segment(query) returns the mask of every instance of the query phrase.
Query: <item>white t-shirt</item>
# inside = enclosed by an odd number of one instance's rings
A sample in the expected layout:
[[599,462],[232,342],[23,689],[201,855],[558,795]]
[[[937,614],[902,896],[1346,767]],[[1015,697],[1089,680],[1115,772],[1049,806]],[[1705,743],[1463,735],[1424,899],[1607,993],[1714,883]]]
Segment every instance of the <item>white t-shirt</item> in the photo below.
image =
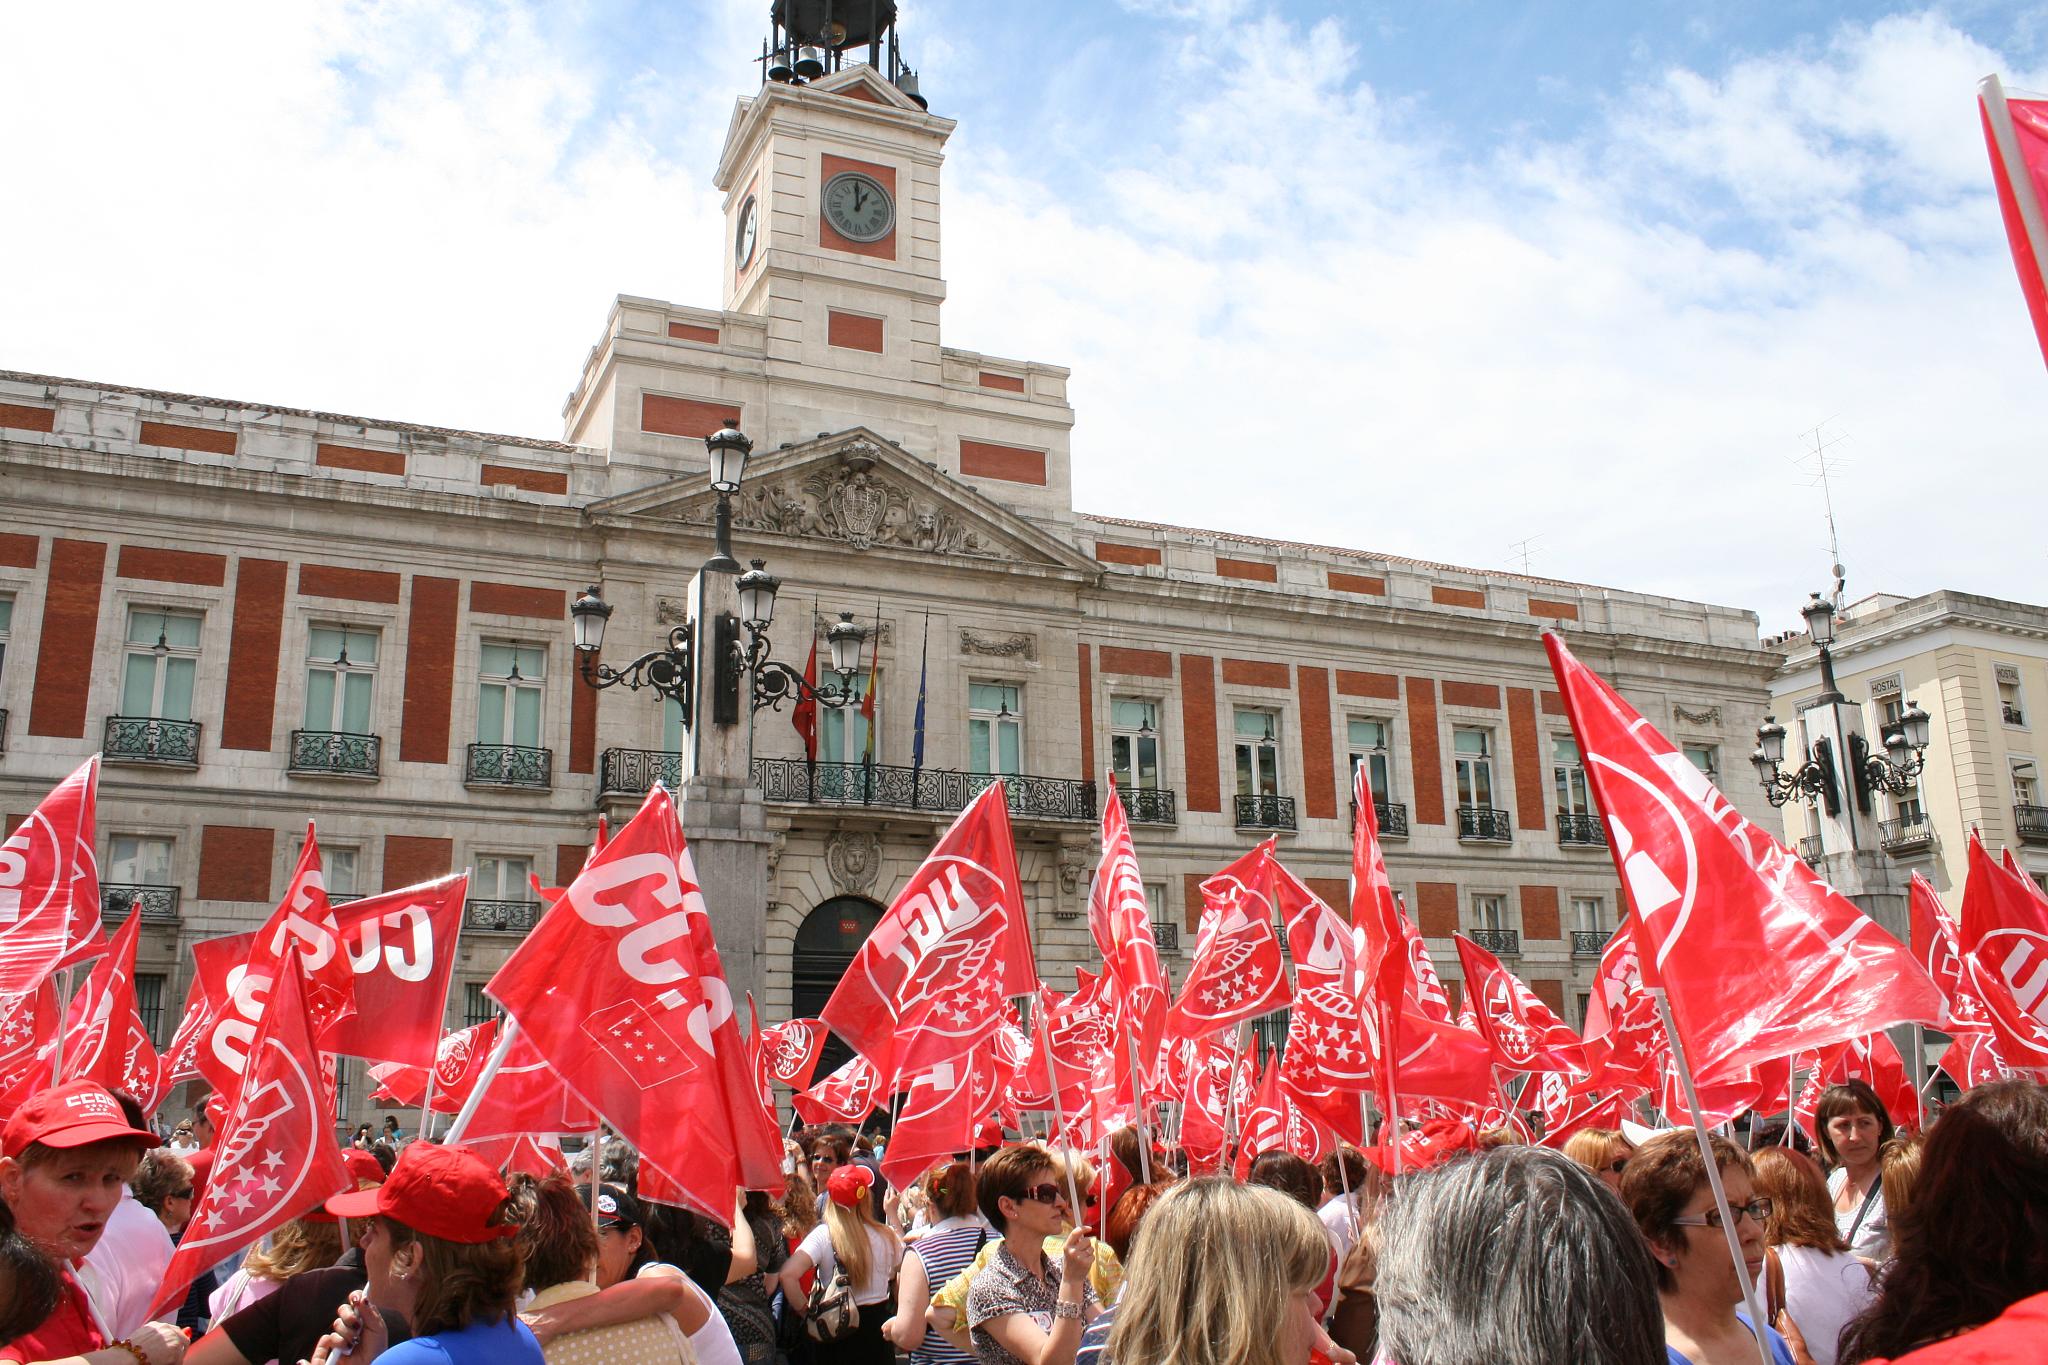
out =
[[[1867,1201],[1857,1200],[1850,1209],[1837,1208],[1835,1216],[1840,1233],[1848,1241],[1854,1253],[1880,1263],[1890,1258],[1889,1224],[1880,1181],[1870,1189]],[[1829,1175],[1827,1184],[1830,1195],[1838,1198],[1849,1180],[1846,1168],[1838,1168]]]
[[671,1276],[679,1279],[706,1309],[706,1321],[696,1332],[687,1335],[699,1365],[743,1365],[741,1354],[728,1324],[711,1299],[679,1267],[656,1261],[643,1266],[636,1277]]
[[174,1243],[158,1217],[125,1189],[92,1251],[85,1258],[77,1274],[101,1323],[116,1340],[124,1339],[142,1326],[174,1252]]
[[[881,1229],[870,1228],[871,1260],[869,1274],[863,1282],[854,1286],[854,1300],[857,1306],[869,1306],[887,1301],[900,1247]],[[821,1278],[828,1281],[837,1268],[828,1226],[820,1222],[802,1241],[797,1250],[810,1256]]]
[[1802,1246],[1779,1246],[1775,1251],[1784,1270],[1787,1311],[1799,1328],[1817,1365],[1835,1365],[1838,1339],[1842,1328],[1869,1305],[1875,1295],[1871,1270],[1864,1261],[1852,1253],[1832,1253]]
[[1348,1202],[1341,1193],[1318,1208],[1318,1216],[1328,1233],[1340,1260],[1349,1254],[1355,1240],[1354,1212],[1357,1199],[1355,1193]]

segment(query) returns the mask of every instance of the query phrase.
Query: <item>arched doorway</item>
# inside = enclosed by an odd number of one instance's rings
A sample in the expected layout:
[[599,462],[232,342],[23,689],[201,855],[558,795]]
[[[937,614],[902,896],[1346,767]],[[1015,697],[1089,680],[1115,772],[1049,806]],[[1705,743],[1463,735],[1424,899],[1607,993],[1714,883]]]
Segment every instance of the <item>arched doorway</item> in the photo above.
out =
[[[838,896],[819,904],[807,915],[797,930],[792,951],[792,1018],[818,1017],[853,959],[881,917],[884,906],[860,896]],[[820,1079],[853,1057],[852,1049],[835,1034],[828,1034],[815,1075]]]

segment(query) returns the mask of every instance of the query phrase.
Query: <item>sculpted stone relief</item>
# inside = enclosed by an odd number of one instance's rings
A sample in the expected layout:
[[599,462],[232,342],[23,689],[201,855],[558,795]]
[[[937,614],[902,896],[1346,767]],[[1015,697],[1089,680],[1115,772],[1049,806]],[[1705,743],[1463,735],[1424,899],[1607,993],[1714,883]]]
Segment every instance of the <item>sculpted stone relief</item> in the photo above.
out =
[[[1013,562],[1019,557],[932,498],[879,469],[879,452],[868,442],[847,445],[836,463],[804,473],[772,478],[743,487],[733,500],[733,523],[737,528],[842,541],[858,551],[879,546]],[[695,512],[692,520],[709,521],[711,513],[708,504]]]

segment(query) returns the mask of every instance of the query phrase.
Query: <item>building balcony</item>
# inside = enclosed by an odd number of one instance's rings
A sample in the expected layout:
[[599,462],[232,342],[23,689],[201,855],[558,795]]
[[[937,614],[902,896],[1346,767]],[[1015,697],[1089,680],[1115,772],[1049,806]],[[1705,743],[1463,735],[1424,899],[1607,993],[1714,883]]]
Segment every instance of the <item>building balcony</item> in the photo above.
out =
[[978,774],[952,770],[855,763],[812,763],[800,758],[756,758],[751,762],[750,779],[768,801],[785,804],[847,806],[950,814],[962,810],[997,780],[1005,783],[1009,813],[1018,818],[1091,821],[1097,818],[1097,788],[1092,782],[1018,774]]
[[106,763],[169,767],[196,768],[198,761],[201,727],[200,722],[149,717],[109,716],[105,723],[102,748],[103,758]]
[[1468,937],[1478,946],[1497,956],[1518,956],[1520,951],[1519,931],[1506,929],[1475,929],[1466,931]]
[[1175,952],[1179,950],[1180,925],[1178,923],[1154,921],[1151,926],[1156,948],[1160,953]]
[[1572,957],[1577,958],[1597,958],[1601,956],[1614,931],[1606,929],[1598,930],[1574,930],[1571,934]]
[[1240,829],[1293,831],[1297,829],[1296,807],[1294,798],[1271,795],[1239,795],[1235,797],[1235,826]]
[[179,923],[180,889],[175,886],[144,884],[103,884],[100,889],[102,918],[121,921],[139,907],[143,923],[174,924]]
[[1798,843],[1798,856],[1810,866],[1816,866],[1824,855],[1823,841],[1819,834],[1800,836]]
[[1599,816],[1589,813],[1556,812],[1556,816],[1559,844],[1563,846],[1605,848],[1607,843],[1603,824]]
[[[1373,804],[1379,835],[1382,839],[1406,839],[1409,834],[1409,820],[1408,809],[1405,803],[1377,800]],[[1351,803],[1352,826],[1355,832],[1357,820],[1357,805],[1355,801]]]
[[543,902],[518,900],[511,901],[470,899],[465,902],[464,931],[526,934],[534,928],[547,907]]
[[1510,811],[1488,807],[1460,805],[1458,809],[1458,837],[1461,842],[1483,842],[1506,843],[1512,840],[1512,820]]
[[464,783],[470,788],[503,788],[529,790],[548,790],[551,786],[552,751],[548,749],[501,745],[473,744],[468,746]]
[[632,797],[644,796],[658,780],[673,793],[681,787],[682,756],[681,752],[614,748],[605,750],[600,756],[600,774],[599,793],[601,797],[617,796]]
[[1177,825],[1177,794],[1175,790],[1156,788],[1119,788],[1118,794],[1130,823],[1138,825]]
[[288,770],[292,775],[334,777],[362,780],[375,780],[380,776],[381,740],[377,735],[305,730],[291,731]]
[[1895,857],[1909,857],[1929,852],[1934,848],[1935,839],[1930,825],[1924,818],[1882,820],[1879,824],[1879,843],[1883,851]]
[[2048,843],[2048,807],[2027,804],[2015,805],[2014,809],[2018,837],[2022,842],[2037,844]]

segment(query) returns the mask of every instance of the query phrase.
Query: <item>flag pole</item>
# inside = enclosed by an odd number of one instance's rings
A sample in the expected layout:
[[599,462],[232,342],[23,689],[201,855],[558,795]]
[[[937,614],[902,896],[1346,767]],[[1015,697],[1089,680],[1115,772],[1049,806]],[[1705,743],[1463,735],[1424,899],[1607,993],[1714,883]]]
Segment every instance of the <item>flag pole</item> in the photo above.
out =
[[1140,1160],[1142,1182],[1149,1185],[1153,1182],[1149,1150],[1150,1146],[1149,1106],[1146,1102],[1144,1082],[1139,1063],[1138,1043],[1135,1029],[1126,1029],[1126,1037],[1131,1060],[1134,1095],[1137,1101],[1137,1125],[1140,1136]]
[[601,1123],[592,1135],[590,1146],[590,1179],[589,1210],[595,1227],[599,1222],[599,1200],[602,1181],[601,1156],[603,1141],[603,1127]]
[[58,990],[57,1025],[55,1040],[52,1077],[53,1083],[63,1083],[64,1044],[68,1021],[68,1011],[73,989],[73,967],[66,966],[57,974]]
[[[1066,1129],[1058,1072],[1052,1053],[1047,1010],[1041,999],[1033,1011],[1042,1049],[1046,1057],[1054,1117],[1059,1135],[1064,1138]],[[1063,1140],[1059,1146],[1064,1157],[1060,1163],[1066,1174],[1070,1207],[1077,1225],[1082,1221],[1082,1211],[1071,1159],[1065,1158],[1068,1148]]]
[[1236,1118],[1237,1078],[1246,1040],[1247,1021],[1241,1019],[1235,1027],[1231,1056],[1227,1074],[1223,1153],[1222,1158],[1227,1168],[1234,1168],[1236,1141]]
[[1663,985],[1649,987],[1664,1026],[1674,1067],[1685,1094],[1693,1128],[1721,1225],[1750,1317],[1752,1331],[1762,1365],[1773,1365],[1767,1325],[1757,1299],[1756,1287],[1748,1269],[1739,1240],[1739,1235],[1700,1107],[1695,1084]]
[[488,1057],[472,1091],[443,1140],[446,1145],[458,1145],[475,1116],[488,1089],[521,1031],[515,1018],[507,1016],[497,1043]]

